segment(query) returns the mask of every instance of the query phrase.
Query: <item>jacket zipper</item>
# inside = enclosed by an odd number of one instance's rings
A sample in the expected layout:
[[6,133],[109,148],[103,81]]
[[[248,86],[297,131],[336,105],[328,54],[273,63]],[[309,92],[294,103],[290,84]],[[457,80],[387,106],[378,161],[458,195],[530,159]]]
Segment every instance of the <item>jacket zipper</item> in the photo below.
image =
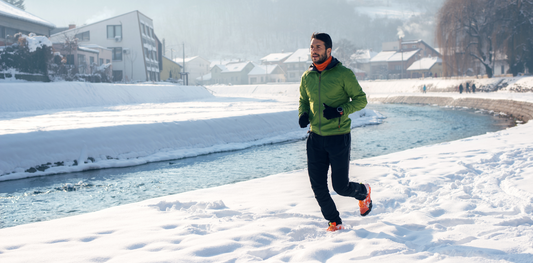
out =
[[322,72],[319,72],[319,81],[318,88],[319,104],[319,133],[322,137],[321,126],[322,126],[321,121],[320,111],[322,103],[321,102],[321,76]]

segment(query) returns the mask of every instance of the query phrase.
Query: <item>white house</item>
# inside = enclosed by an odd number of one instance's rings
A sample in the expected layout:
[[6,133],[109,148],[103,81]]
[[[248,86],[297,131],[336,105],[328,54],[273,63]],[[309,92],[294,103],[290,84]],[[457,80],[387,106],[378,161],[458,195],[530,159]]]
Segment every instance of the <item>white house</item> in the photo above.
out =
[[286,73],[286,81],[291,82],[299,82],[303,74],[309,67],[313,63],[310,56],[310,52],[309,48],[303,48],[295,51],[283,62]]
[[112,50],[113,74],[114,81],[160,81],[160,62],[161,54],[158,40],[154,32],[153,20],[138,11],[133,11],[128,13],[83,26],[72,28],[55,34],[50,37],[53,43],[61,43],[65,41],[65,38],[78,38],[79,45],[90,44],[94,44],[105,47]]
[[254,67],[254,63],[247,61],[245,62],[229,63],[225,65],[215,65],[211,70],[211,84],[232,84],[230,85],[248,84],[249,82],[248,74]]
[[256,65],[248,74],[248,78],[249,84],[254,84],[272,82],[285,82],[286,80],[285,73],[279,65],[275,64],[273,65]]
[[191,57],[183,59],[184,58],[176,58],[173,60],[177,63],[181,63],[185,62],[184,70],[188,73],[189,84],[194,84],[199,85],[204,83],[203,76],[210,73],[210,68],[211,62],[208,60],[200,56],[194,56],[196,57]]
[[410,78],[433,77],[438,77],[442,75],[442,59],[439,57],[426,57],[420,59],[416,61],[407,69],[407,73]]

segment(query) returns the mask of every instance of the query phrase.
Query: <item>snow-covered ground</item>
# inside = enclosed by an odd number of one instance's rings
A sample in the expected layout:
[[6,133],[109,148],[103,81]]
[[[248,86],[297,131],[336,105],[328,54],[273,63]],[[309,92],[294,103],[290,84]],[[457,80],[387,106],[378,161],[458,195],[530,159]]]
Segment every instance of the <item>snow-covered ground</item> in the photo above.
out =
[[[533,262],[533,142],[530,138],[533,131],[533,122],[502,131],[352,162],[350,171],[353,180],[367,182],[372,186],[374,209],[367,217],[360,217],[355,199],[341,197],[332,192],[347,229],[333,233],[325,231],[326,225],[310,188],[305,169],[245,182],[158,198],[66,218],[0,229],[0,262],[345,262],[349,261],[384,262]],[[63,83],[36,84],[23,82],[0,82],[0,166],[4,177],[20,178],[50,171],[65,172],[155,160],[222,150],[239,145],[246,147],[259,143],[304,137],[306,131],[297,126],[297,85],[226,86],[182,87],[162,84],[144,85],[99,85]],[[420,80],[390,82],[363,82],[362,86],[369,96],[390,96],[391,86],[404,95],[420,95]],[[499,99],[519,99],[533,102],[532,95],[501,92],[460,95]],[[29,166],[65,160],[64,165],[52,167],[42,172],[32,173],[21,171]],[[436,81],[431,91],[446,90],[455,80]],[[352,117],[364,115],[366,123],[377,121],[376,115],[369,111]],[[508,83],[532,86],[532,78],[521,78]],[[430,92],[424,96],[460,96],[456,94]],[[66,160],[77,161],[80,165],[67,164]],[[94,159],[82,164],[89,156]],[[168,141],[173,145],[159,144]]]

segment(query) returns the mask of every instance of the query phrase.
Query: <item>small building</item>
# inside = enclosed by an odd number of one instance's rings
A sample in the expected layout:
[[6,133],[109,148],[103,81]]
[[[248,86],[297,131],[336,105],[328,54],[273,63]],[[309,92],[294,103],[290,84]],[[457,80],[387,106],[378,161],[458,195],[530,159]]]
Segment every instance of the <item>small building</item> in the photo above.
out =
[[371,79],[386,79],[405,78],[409,77],[407,70],[414,62],[422,58],[429,57],[439,57],[440,53],[422,40],[406,40],[400,39],[395,42],[387,42],[382,44],[383,51],[379,53],[370,60],[371,71],[370,76]]
[[128,13],[83,26],[77,27],[73,25],[68,30],[53,34],[50,38],[53,43],[63,43],[67,39],[73,39],[77,38],[80,45],[90,44],[94,44],[105,47],[112,50],[113,76],[114,81],[160,81],[160,67],[161,51],[160,44],[154,32],[153,20],[138,11],[133,11]]
[[230,63],[226,65],[215,65],[211,70],[211,84],[226,84],[235,85],[244,84],[248,84],[249,79],[248,78],[248,74],[254,67],[253,63],[248,61],[249,62],[244,62]]
[[304,72],[307,71],[312,62],[310,55],[310,51],[309,48],[301,48],[292,53],[283,63],[286,74],[286,82],[299,82]]
[[[63,58],[64,65],[71,66],[76,69],[76,73],[83,74],[93,74],[97,72],[99,67],[108,64],[111,66],[112,52],[111,50],[100,46],[94,45],[89,45],[85,46],[79,45],[74,45],[70,47],[62,43],[53,43],[53,50],[60,53]],[[109,73],[111,74],[111,70]]]
[[[92,50],[96,50],[99,52],[95,62],[94,60],[95,65],[101,66],[105,64],[112,64],[112,59],[113,53],[112,55],[112,50],[95,44],[88,44],[84,45],[79,45],[79,47],[83,48],[87,48]],[[88,60],[91,64],[93,63],[91,59]]]
[[404,52],[416,50],[421,50],[419,54],[423,57],[436,57],[441,56],[439,52],[424,41],[422,40],[407,40],[399,39],[399,41],[382,43],[382,51],[404,51]]
[[14,35],[18,33],[22,33],[26,35],[33,33],[44,36],[50,36],[50,31],[55,28],[55,25],[47,21],[12,5],[0,0],[0,46],[10,45],[15,42]]
[[411,78],[416,78],[437,77],[442,76],[442,59],[438,57],[428,57],[426,58],[422,58],[414,62],[407,70],[408,76]]
[[370,78],[375,79],[387,79],[389,74],[388,67],[388,59],[397,52],[395,51],[383,51],[381,52],[380,52],[370,60],[371,71]]
[[164,81],[176,82],[181,79],[182,65],[165,56],[162,56],[162,67],[160,71],[160,78],[163,82]]
[[371,59],[377,55],[377,52],[375,52],[370,49],[363,49],[361,50],[357,50],[350,58],[350,63],[349,68],[351,68],[354,72],[358,78],[360,80],[364,80],[372,70],[370,62]]
[[188,84],[194,84],[198,85],[203,82],[203,76],[210,73],[210,68],[211,62],[208,60],[200,56],[195,56],[193,57],[185,58],[185,60],[182,58],[174,58],[174,62],[183,64],[184,63],[185,72],[187,72],[190,83]]
[[279,65],[256,65],[248,74],[249,84],[255,84],[273,82],[286,82],[285,72],[283,70]]
[[287,67],[286,69],[287,64],[283,63],[294,53],[292,52],[283,52],[279,53],[272,53],[260,59],[262,65],[279,65],[281,69],[285,72],[287,72]]

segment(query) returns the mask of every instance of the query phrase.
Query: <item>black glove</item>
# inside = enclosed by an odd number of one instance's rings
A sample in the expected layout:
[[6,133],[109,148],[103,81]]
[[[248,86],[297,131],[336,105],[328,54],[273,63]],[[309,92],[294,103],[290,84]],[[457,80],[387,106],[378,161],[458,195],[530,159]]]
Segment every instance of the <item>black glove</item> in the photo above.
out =
[[[323,104],[325,108],[323,111],[323,116],[327,119],[329,120],[340,117],[342,116],[343,112],[342,108],[337,108],[331,107],[323,103]],[[340,109],[340,113],[339,111],[338,109]]]
[[299,124],[301,128],[303,128],[307,127],[307,126],[310,122],[309,120],[309,116],[307,112],[306,112],[302,114],[299,119]]

